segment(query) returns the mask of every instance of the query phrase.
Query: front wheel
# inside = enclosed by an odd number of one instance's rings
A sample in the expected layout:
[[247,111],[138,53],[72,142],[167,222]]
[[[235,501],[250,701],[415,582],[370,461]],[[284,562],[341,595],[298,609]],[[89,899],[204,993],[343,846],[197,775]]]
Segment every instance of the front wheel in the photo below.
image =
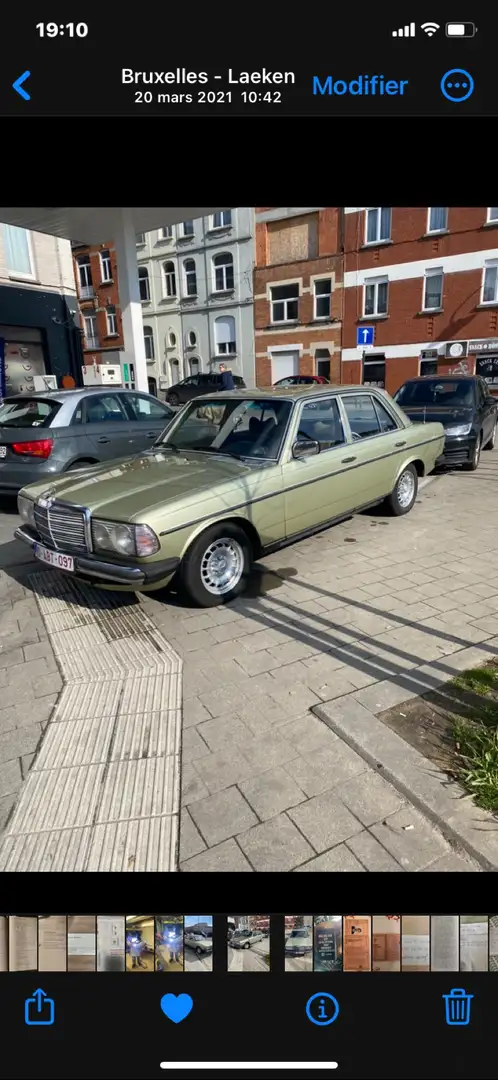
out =
[[197,606],[210,607],[229,602],[244,591],[252,562],[252,552],[249,540],[243,529],[234,524],[225,525],[221,523],[209,528],[196,539],[185,555],[180,568],[180,582],[184,590]]
[[386,505],[390,513],[394,516],[401,516],[409,512],[412,508],[416,500],[418,489],[418,475],[414,465],[408,465],[399,476],[394,489],[390,496],[386,500]]
[[495,422],[491,436],[484,448],[486,450],[493,450],[496,442],[497,425]]
[[481,453],[482,445],[482,433],[477,439],[471,461],[463,466],[465,471],[476,471],[479,465]]

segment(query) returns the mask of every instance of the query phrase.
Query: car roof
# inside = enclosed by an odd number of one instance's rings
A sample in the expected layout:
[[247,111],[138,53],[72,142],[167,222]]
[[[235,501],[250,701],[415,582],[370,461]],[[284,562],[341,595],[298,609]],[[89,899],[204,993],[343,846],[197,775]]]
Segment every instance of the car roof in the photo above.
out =
[[432,375],[415,376],[404,381],[406,382],[422,382],[435,379],[439,382],[444,381],[469,381],[474,380],[479,377],[475,375],[459,373],[454,375],[449,374],[439,375],[436,373]]
[[[320,384],[314,383],[297,385],[284,388],[274,387],[251,389],[243,389],[203,395],[201,400],[227,398],[241,400],[249,398],[255,401],[259,399],[266,400],[273,398],[277,400],[301,400],[307,397],[314,399],[333,394],[348,394],[361,392],[370,393],[385,393],[381,388],[361,385]],[[198,402],[201,398],[195,398],[194,401]]]
[[28,399],[36,399],[53,401],[61,404],[72,399],[77,400],[85,396],[87,393],[92,394],[98,391],[105,393],[106,395],[110,393],[141,393],[149,397],[153,396],[144,391],[131,391],[119,386],[108,386],[101,385],[97,386],[59,390],[34,391],[31,393],[15,394],[4,398],[4,402],[21,401]]

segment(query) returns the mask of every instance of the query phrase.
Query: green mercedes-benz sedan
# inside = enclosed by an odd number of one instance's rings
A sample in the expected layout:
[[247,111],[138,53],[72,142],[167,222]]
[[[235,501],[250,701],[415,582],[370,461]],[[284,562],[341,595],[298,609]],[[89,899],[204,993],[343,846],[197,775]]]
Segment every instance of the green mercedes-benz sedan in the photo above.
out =
[[407,514],[416,502],[418,478],[431,472],[444,447],[444,431],[440,423],[412,424],[386,393],[374,387],[328,386],[268,391],[241,390],[207,396],[187,404],[151,449],[131,458],[88,467],[53,480],[23,488],[17,501],[23,524],[14,532],[45,565],[101,586],[148,592],[163,587],[172,579],[199,607],[225,603],[243,591],[253,560],[332,525],[369,506],[385,501],[393,515]]

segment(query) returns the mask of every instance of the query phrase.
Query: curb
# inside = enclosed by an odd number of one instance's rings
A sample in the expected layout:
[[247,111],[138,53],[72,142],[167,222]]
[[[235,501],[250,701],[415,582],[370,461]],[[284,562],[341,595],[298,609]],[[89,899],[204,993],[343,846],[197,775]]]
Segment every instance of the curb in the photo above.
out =
[[445,774],[350,695],[327,704],[314,706],[311,711],[430,820],[449,842],[456,843],[488,872],[498,872],[498,820],[485,811],[479,809],[457,783],[449,780]]

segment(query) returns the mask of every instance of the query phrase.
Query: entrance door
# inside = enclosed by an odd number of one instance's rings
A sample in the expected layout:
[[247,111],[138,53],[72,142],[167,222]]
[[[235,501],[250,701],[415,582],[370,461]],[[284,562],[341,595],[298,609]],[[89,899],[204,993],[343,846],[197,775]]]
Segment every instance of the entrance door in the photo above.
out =
[[288,350],[290,351],[272,352],[271,357],[272,383],[273,384],[282,379],[299,374],[299,350]]

